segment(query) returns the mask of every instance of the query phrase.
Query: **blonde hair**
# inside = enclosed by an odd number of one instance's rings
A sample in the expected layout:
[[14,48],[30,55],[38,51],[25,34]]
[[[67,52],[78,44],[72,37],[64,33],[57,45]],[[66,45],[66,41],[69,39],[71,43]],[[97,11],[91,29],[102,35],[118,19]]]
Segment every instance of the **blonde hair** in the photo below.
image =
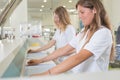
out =
[[60,23],[62,24],[63,30],[65,30],[68,24],[71,24],[69,15],[67,11],[64,7],[60,6],[56,8],[54,12],[54,13],[58,15]]
[[[96,9],[96,13],[94,18],[92,22],[89,26],[85,26],[84,35],[86,33],[89,28],[89,32],[87,40],[85,44],[84,45],[84,46],[88,43],[92,36],[101,26],[102,25],[109,29],[109,31],[110,29],[112,34],[112,30],[110,22],[108,18],[108,16],[104,7],[100,0],[79,0],[76,5],[76,10],[78,6],[78,5],[91,9],[91,10]],[[113,43],[110,56],[110,60],[113,60],[114,58],[115,53],[114,52],[114,37],[113,39]]]

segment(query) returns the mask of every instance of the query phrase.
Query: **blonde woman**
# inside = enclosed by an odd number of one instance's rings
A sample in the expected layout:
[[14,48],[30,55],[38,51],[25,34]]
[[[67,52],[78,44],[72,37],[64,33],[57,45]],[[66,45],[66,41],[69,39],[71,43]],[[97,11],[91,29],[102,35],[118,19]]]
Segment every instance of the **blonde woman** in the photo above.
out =
[[[47,44],[42,47],[35,50],[31,50],[31,49],[27,52],[30,53],[34,53],[42,51],[50,48],[55,45],[56,45],[56,47],[57,49],[62,47],[66,45],[76,34],[75,28],[73,26],[70,21],[70,19],[69,15],[67,11],[64,7],[60,6],[61,7],[57,7],[54,12],[54,23],[56,24],[57,28],[57,29],[51,41]],[[31,61],[34,61],[34,63],[28,65],[32,65],[39,64],[39,60],[36,59]],[[66,56],[67,57],[62,57],[58,59],[58,62],[62,62],[64,58],[65,59],[68,57]]]

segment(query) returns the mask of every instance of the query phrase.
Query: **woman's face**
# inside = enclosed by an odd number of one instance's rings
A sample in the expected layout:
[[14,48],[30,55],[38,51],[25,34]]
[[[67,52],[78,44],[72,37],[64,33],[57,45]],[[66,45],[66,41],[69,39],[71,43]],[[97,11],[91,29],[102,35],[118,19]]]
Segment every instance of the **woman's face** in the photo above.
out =
[[85,26],[86,26],[90,25],[94,17],[95,11],[94,9],[92,10],[88,8],[83,7],[79,5],[78,6],[77,8],[79,17],[82,21],[84,25]]
[[59,16],[58,15],[54,13],[54,21],[56,25],[59,25],[60,24],[59,20]]

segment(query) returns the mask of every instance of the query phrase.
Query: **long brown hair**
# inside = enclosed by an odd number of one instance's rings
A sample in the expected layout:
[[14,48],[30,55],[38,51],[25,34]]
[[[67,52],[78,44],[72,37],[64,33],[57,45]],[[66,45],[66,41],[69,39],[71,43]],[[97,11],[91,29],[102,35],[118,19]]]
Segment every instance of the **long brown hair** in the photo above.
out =
[[54,12],[54,13],[58,15],[60,22],[61,23],[64,30],[65,30],[68,24],[71,24],[69,15],[67,11],[63,6],[60,6],[56,8]]
[[[84,46],[88,43],[92,36],[101,26],[102,25],[109,29],[109,31],[110,29],[112,34],[112,30],[110,22],[108,16],[104,7],[101,1],[99,0],[79,0],[76,5],[76,10],[78,6],[78,5],[83,6],[83,7],[91,9],[91,10],[96,9],[96,13],[92,22],[89,26],[85,26],[84,35],[86,33],[89,28],[89,32],[87,40],[85,44],[84,45]],[[114,45],[113,45],[111,50],[110,59],[111,60],[115,59],[114,58]],[[114,42],[114,37],[113,39],[113,44]]]

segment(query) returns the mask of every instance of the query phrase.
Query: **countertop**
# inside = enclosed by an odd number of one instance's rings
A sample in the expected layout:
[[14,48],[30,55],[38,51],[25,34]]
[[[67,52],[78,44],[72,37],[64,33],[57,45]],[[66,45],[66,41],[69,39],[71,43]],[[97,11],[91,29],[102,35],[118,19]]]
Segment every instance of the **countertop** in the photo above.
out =
[[19,39],[9,40],[5,39],[7,40],[2,40],[2,44],[1,42],[2,45],[0,45],[0,76],[1,76],[9,65],[16,55],[19,50],[23,45],[26,40],[27,39]]

